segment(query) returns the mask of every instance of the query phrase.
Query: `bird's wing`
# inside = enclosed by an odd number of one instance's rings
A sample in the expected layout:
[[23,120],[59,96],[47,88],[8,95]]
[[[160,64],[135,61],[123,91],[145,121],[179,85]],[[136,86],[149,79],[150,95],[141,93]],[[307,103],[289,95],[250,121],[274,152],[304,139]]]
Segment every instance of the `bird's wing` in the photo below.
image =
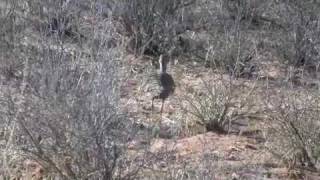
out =
[[175,87],[175,84],[173,79],[172,76],[166,73],[160,75],[160,80],[161,84],[164,88],[169,89],[167,88],[171,89]]

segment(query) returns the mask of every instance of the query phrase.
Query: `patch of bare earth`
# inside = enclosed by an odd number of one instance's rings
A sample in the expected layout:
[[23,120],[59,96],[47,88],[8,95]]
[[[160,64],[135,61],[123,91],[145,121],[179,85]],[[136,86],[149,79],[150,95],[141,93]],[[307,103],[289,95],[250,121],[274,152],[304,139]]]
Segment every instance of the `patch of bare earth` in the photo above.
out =
[[174,164],[187,165],[191,167],[198,168],[204,164],[208,164],[206,168],[214,168],[213,172],[216,177],[220,177],[220,179],[229,179],[233,176],[237,175],[242,179],[255,179],[265,177],[279,178],[284,174],[272,170],[275,169],[277,170],[282,169],[277,166],[277,160],[272,158],[270,154],[261,150],[261,145],[257,144],[255,140],[250,138],[234,135],[223,135],[210,132],[176,140],[160,139],[155,139],[152,143],[150,149],[151,152],[159,155],[168,152],[172,152],[174,157]]

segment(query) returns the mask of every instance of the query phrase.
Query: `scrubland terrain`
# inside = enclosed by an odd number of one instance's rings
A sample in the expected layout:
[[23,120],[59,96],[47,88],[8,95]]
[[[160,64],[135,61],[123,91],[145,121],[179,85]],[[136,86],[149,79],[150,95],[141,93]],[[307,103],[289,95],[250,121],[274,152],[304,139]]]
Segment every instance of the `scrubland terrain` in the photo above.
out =
[[[229,179],[320,179],[320,71],[320,2],[316,0],[263,1],[259,0],[103,0],[0,0],[0,179],[186,179],[194,180]],[[155,100],[153,110],[150,101],[160,92],[158,59],[161,54],[169,61],[167,71],[175,80],[175,92],[165,100],[163,112],[161,113],[161,100]]]

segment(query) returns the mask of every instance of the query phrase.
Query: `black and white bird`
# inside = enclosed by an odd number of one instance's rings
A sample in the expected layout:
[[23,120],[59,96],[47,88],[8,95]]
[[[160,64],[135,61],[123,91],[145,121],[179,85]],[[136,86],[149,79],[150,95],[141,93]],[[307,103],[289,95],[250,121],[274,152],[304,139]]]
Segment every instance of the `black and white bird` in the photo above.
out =
[[164,105],[164,101],[172,94],[174,93],[175,88],[175,84],[173,79],[171,75],[166,72],[167,68],[167,64],[168,64],[169,60],[168,58],[164,59],[162,53],[159,58],[160,70],[158,78],[158,81],[161,88],[159,95],[153,97],[152,100],[152,111],[153,109],[153,103],[155,99],[160,99],[162,100],[161,113],[162,115]]

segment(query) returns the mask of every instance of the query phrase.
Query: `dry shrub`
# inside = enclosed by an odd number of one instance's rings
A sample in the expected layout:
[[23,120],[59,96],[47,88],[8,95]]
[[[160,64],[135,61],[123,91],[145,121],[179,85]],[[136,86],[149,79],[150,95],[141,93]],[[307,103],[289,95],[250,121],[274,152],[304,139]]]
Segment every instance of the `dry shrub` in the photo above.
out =
[[216,159],[215,155],[209,153],[205,153],[199,158],[199,162],[186,162],[179,166],[179,165],[172,164],[169,170],[163,175],[164,179],[175,179],[194,180],[203,180],[203,179],[207,180],[212,179],[216,179],[218,175],[217,174],[219,166]]
[[[236,37],[236,36],[219,37],[217,36],[214,43],[211,44],[212,47],[221,47],[216,49],[213,48],[208,51],[207,56],[207,63],[212,67],[222,69],[229,73],[231,75],[235,77],[248,77],[246,78],[252,77],[252,74],[255,70],[255,66],[252,61],[255,55],[254,50],[250,50],[254,46],[244,37],[240,36]],[[225,32],[228,33],[230,32]]]
[[249,116],[254,112],[250,112],[252,94],[255,88],[254,86],[247,89],[247,94],[241,94],[241,89],[242,85],[236,85],[231,82],[223,81],[217,81],[203,82],[204,88],[204,93],[195,93],[187,95],[184,99],[187,103],[188,108],[185,110],[198,120],[196,121],[204,126],[205,126],[207,131],[214,131],[220,133],[225,133],[230,131],[232,125],[236,120],[245,118]]
[[255,3],[251,1],[225,1],[222,3],[215,7],[213,3],[209,6],[216,8],[210,9],[204,9],[210,12],[208,13],[214,15],[214,18],[209,16],[209,28],[207,36],[208,41],[206,50],[207,52],[204,58],[207,66],[224,70],[235,77],[251,77],[256,68],[253,60],[256,55],[256,47],[255,42],[256,35],[252,30],[253,23],[254,19],[258,19],[263,12],[260,8],[265,4],[261,2]]
[[312,169],[319,168],[320,148],[320,136],[319,131],[320,125],[319,121],[320,113],[320,100],[318,92],[312,92],[305,90],[299,92],[291,93],[289,92],[283,93],[279,101],[275,101],[269,109],[266,138],[267,138],[266,147],[275,155],[283,160],[286,165],[290,168],[303,167],[307,167]]
[[122,0],[115,3],[115,8],[114,15],[119,18],[124,26],[124,33],[131,38],[130,42],[129,47],[133,52],[138,54],[142,53],[150,55],[160,55],[158,54],[166,52],[172,48],[174,39],[177,34],[186,31],[186,29],[178,30],[181,32],[177,32],[179,26],[181,22],[181,9],[191,5],[196,1],[194,0],[183,1],[181,0],[134,0],[135,1],[127,0]]
[[[22,170],[18,164],[25,160],[32,160],[44,167],[51,178],[64,179],[98,179],[129,178],[138,167],[124,166],[123,163],[129,163],[124,155],[126,143],[132,135],[131,121],[119,109],[119,64],[123,57],[123,46],[119,43],[112,47],[108,46],[109,40],[119,37],[109,18],[102,20],[100,13],[93,9],[85,15],[97,20],[97,24],[91,24],[88,34],[90,38],[83,42],[75,41],[66,41],[67,36],[60,36],[67,30],[59,27],[57,32],[49,32],[53,29],[45,28],[35,29],[29,25],[21,34],[13,34],[24,38],[11,42],[14,54],[5,54],[11,58],[15,57],[15,61],[22,66],[21,71],[21,81],[15,86],[8,85],[4,86],[0,98],[2,115],[0,121],[6,126],[2,126],[4,143],[2,153],[4,157],[0,162],[5,172],[3,174],[12,177],[17,175],[15,169]],[[52,3],[60,4],[55,1],[49,1],[45,3],[34,1],[28,1],[29,9],[23,17],[17,16],[17,20],[23,23],[29,22],[28,19],[34,18],[35,7],[40,8],[40,11],[46,9],[45,5]],[[47,11],[47,17],[57,17],[52,11]],[[88,25],[84,23],[78,25],[84,28]],[[96,7],[95,1],[91,3],[91,7]],[[17,10],[16,14],[21,15],[21,11]],[[1,61],[5,56],[1,53]],[[48,33],[53,33],[53,36],[48,36]],[[116,41],[121,42],[122,38]]]
[[282,56],[286,63],[293,66],[306,68],[308,70],[318,70],[319,64],[318,60],[320,55],[319,52],[319,44],[320,40],[319,35],[320,34],[319,27],[319,22],[320,18],[318,13],[320,9],[320,3],[309,0],[305,1],[292,0],[294,1],[284,1],[278,2],[276,7],[278,8],[279,20],[282,24],[282,28],[277,34],[273,34],[278,38],[274,42],[279,42],[275,47],[280,56]]

